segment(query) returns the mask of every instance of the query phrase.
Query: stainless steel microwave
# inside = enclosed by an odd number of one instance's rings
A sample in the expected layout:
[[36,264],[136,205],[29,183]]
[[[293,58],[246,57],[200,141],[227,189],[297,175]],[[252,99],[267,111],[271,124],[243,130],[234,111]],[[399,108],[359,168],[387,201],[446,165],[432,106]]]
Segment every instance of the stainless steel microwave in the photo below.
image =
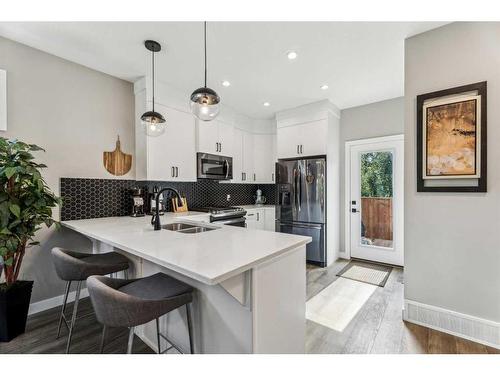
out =
[[232,157],[229,157],[204,153],[197,153],[197,178],[200,179],[227,180],[233,179],[233,164]]

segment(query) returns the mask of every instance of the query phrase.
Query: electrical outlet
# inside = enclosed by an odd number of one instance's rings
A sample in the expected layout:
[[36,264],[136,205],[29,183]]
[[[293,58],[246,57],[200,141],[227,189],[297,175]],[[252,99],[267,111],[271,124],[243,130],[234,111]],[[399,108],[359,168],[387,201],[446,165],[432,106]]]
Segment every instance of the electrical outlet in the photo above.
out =
[[230,201],[231,197],[230,193],[229,195],[228,193],[226,198],[227,200],[228,203]]

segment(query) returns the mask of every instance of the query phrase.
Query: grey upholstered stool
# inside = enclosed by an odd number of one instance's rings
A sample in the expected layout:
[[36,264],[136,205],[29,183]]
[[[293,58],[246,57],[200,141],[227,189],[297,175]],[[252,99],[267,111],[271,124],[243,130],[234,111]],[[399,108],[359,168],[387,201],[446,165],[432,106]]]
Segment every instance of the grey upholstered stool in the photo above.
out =
[[[158,273],[148,277],[132,280],[115,279],[99,276],[92,276],[87,279],[87,286],[92,304],[98,320],[103,326],[101,346],[101,354],[103,350],[106,332],[106,327],[129,327],[129,336],[127,353],[131,354],[134,335],[134,327],[156,320],[158,354],[164,353],[174,346],[179,352],[183,352],[164,335],[160,333],[159,324],[159,318],[164,315],[182,306],[186,307],[190,352],[193,353],[192,328],[190,305],[193,294],[193,287],[163,273]],[[164,338],[171,346],[166,348],[162,353],[160,337]]]
[[[61,279],[67,282],[61,313],[58,326],[57,337],[59,339],[62,322],[64,322],[69,331],[66,349],[66,353],[69,353],[73,330],[75,326],[82,282],[92,275],[105,275],[127,270],[129,266],[128,259],[124,256],[115,252],[99,254],[91,254],[75,252],[57,247],[52,249],[52,256],[56,272]],[[69,324],[65,315],[66,306],[72,280],[77,282],[76,293],[71,322]]]

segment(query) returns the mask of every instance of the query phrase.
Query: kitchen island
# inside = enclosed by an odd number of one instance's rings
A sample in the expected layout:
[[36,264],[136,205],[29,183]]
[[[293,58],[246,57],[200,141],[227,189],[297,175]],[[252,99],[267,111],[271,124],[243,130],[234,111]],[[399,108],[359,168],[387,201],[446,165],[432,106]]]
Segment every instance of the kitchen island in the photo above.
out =
[[[306,290],[305,247],[311,238],[272,232],[206,223],[209,215],[197,212],[167,213],[161,217],[162,225],[178,222],[197,225],[211,229],[197,234],[163,229],[155,232],[150,223],[151,217],[134,218],[130,217],[118,217],[65,221],[62,225],[84,235],[92,241],[94,253],[117,251],[127,256],[131,264],[130,277],[143,277],[159,272],[164,272],[193,286],[196,290],[193,305],[193,331],[195,353],[303,353],[305,349],[305,308]],[[161,330],[178,346],[184,350],[188,348],[187,324],[184,309],[172,312],[161,319]],[[150,346],[156,350],[155,323],[149,323],[136,329],[136,333]]]

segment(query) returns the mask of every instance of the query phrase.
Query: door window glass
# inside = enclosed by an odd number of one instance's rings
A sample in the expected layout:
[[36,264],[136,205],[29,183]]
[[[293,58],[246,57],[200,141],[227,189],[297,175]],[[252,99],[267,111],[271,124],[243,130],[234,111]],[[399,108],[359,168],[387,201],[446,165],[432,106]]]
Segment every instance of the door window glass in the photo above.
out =
[[361,208],[361,245],[370,246],[375,246],[393,248],[393,153],[389,151],[373,152],[361,153],[360,158]]

